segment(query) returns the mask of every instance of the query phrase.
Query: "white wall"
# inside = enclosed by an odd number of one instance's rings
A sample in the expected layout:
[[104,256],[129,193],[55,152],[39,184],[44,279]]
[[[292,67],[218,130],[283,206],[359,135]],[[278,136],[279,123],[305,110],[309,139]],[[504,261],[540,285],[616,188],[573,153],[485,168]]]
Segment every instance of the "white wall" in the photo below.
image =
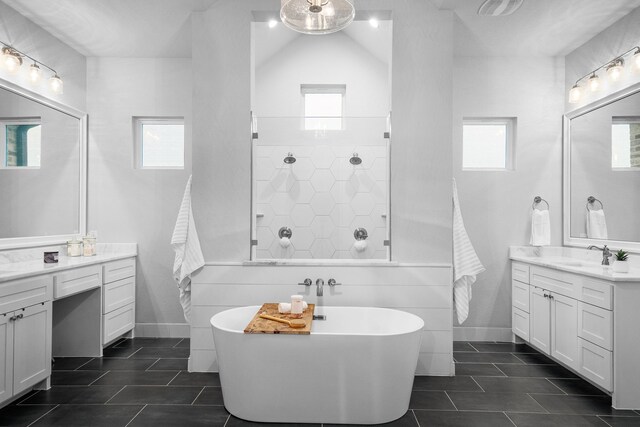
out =
[[[90,230],[98,230],[100,242],[137,242],[138,248],[136,320],[138,324],[137,333],[146,333],[141,324],[163,324],[165,333],[184,333],[183,317],[176,286],[172,278],[173,254],[170,241],[186,183],[191,172],[191,94],[192,80],[191,59],[89,58],[87,63],[88,77],[88,111],[90,116],[89,153],[89,211],[88,226]],[[142,170],[133,168],[132,116],[185,116],[185,170]],[[153,335],[159,333],[152,329],[147,332]]]
[[[8,43],[17,49],[43,62],[57,71],[64,83],[64,94],[56,95],[49,90],[48,83],[50,72],[42,67],[43,71],[43,82],[38,87],[34,87],[28,83],[24,72],[13,75],[8,74],[4,69],[0,70],[0,77],[54,100],[82,111],[86,110],[86,58],[82,55],[47,32],[2,2],[0,2],[0,40]],[[28,68],[30,63],[26,60],[21,68]]]
[[606,74],[601,70],[599,74],[603,86],[599,92],[591,93],[585,90],[585,95],[578,104],[568,104],[568,92],[578,79],[588,73],[634,47],[639,45],[640,41],[640,8],[636,8],[626,16],[618,21],[566,56],[565,92],[564,90],[565,111],[573,110],[616,91],[640,81],[640,72],[628,72],[632,66],[632,59],[626,63],[626,72],[618,83],[609,83],[606,78]]
[[[465,329],[457,329],[453,336],[459,339],[510,339],[511,311],[511,277],[508,251],[509,245],[525,245],[529,243],[531,206],[535,195],[539,195],[550,203],[552,245],[561,245],[562,208],[561,189],[562,154],[562,125],[564,72],[562,58],[540,57],[467,57],[455,56],[454,61],[454,103],[453,174],[457,182],[461,207],[467,231],[476,250],[487,271],[479,275],[474,288],[469,317],[463,325]],[[463,117],[517,117],[517,129],[515,170],[498,172],[462,171],[462,121]],[[464,33],[463,28],[456,27],[456,37]]]

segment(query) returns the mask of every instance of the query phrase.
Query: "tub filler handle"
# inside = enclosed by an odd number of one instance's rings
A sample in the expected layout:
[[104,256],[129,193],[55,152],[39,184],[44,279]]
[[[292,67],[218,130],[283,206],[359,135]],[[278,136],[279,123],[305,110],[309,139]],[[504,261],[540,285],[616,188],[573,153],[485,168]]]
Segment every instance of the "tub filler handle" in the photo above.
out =
[[298,285],[305,286],[307,286],[308,287],[312,285],[312,280],[310,278],[306,278],[302,283],[298,283]]
[[337,283],[335,279],[331,278],[332,279],[329,279],[327,284],[331,287],[342,285],[342,283]]

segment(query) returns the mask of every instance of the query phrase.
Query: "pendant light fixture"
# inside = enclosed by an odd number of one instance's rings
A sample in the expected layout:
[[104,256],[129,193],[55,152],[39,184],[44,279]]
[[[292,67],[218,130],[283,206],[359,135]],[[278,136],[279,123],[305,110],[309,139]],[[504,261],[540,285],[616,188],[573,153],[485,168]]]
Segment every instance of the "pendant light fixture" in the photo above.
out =
[[306,34],[314,34],[318,35],[327,34],[339,31],[345,28],[354,20],[355,14],[355,9],[353,4],[353,0],[281,0],[281,5],[280,16],[284,25],[295,31]]
[[28,67],[27,74],[27,80],[34,86],[39,84],[42,79],[42,71],[41,66],[50,70],[53,74],[49,81],[49,85],[52,92],[56,94],[63,94],[63,82],[55,70],[38,60],[18,50],[14,47],[0,40],[2,46],[0,62],[0,72],[3,68],[11,74],[15,74],[21,69],[24,59],[27,58],[34,62]]

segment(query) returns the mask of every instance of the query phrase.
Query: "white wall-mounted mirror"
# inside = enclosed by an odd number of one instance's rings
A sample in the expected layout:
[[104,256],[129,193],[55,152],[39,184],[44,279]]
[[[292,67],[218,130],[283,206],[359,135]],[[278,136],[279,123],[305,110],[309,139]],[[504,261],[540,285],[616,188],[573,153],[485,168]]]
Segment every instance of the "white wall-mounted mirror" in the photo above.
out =
[[582,246],[599,243],[606,243],[616,248],[640,250],[640,222],[635,214],[640,207],[640,83],[632,87],[568,114],[565,118],[565,130],[564,151],[565,155],[564,176],[565,201],[564,212],[565,228],[565,244]]
[[[390,221],[389,185],[391,82],[392,26],[390,12],[359,11],[355,21],[344,30],[329,35],[307,35],[292,31],[277,20],[277,13],[255,13],[252,25],[252,108],[254,118],[252,158],[252,260],[277,259],[352,259],[385,261],[390,259],[389,225]],[[287,242],[279,234],[284,227],[292,232]]]
[[69,237],[85,232],[86,212],[86,114],[50,101],[10,83],[0,80],[0,173],[0,248],[12,248],[51,244],[65,241]]

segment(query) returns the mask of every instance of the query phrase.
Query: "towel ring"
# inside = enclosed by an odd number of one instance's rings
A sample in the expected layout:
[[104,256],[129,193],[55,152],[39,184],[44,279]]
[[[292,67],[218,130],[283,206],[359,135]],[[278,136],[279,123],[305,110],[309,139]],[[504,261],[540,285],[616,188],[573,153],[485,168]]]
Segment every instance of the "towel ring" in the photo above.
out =
[[596,201],[597,202],[600,204],[600,210],[603,210],[604,208],[603,203],[599,200],[597,199],[593,196],[589,196],[587,199],[586,209],[589,211],[589,210],[593,210],[595,209],[590,209],[590,206],[593,207],[593,205]]
[[535,210],[536,206],[542,202],[544,202],[546,205],[548,211],[550,208],[549,203],[544,199],[539,196],[535,196],[534,199],[534,201],[532,205],[532,210]]

